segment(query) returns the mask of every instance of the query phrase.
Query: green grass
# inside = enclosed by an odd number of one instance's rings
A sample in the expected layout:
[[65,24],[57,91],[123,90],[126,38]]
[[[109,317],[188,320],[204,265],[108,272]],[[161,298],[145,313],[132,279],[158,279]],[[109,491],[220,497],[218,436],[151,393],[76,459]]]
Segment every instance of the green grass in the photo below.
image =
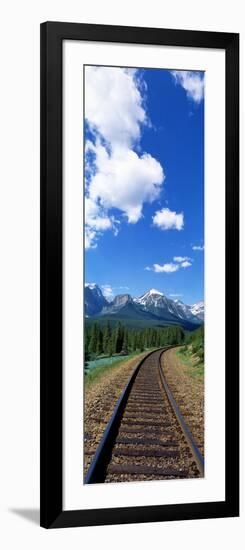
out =
[[[124,357],[118,357],[118,360],[111,363],[100,365],[97,366],[88,371],[85,377],[85,387],[91,386],[91,384],[93,384],[99,380],[104,374],[109,372],[113,370],[113,369],[126,363],[130,360],[136,357],[141,355],[143,352],[136,351]],[[146,352],[152,350],[145,350]]]
[[186,351],[184,348],[180,349],[176,351],[176,356],[181,360],[182,364],[186,367],[186,371],[188,375],[194,378],[200,378],[200,379],[204,377],[204,365],[201,361],[193,365],[193,360],[197,359],[196,358],[196,355],[191,353],[191,352],[188,347]]
[[127,358],[129,354],[123,355],[117,355],[119,354],[108,357],[110,356],[106,355],[108,356],[103,356],[101,355],[98,357],[88,361],[85,366],[85,374],[86,374],[95,368],[102,367],[103,369],[103,367],[117,363],[121,360]]

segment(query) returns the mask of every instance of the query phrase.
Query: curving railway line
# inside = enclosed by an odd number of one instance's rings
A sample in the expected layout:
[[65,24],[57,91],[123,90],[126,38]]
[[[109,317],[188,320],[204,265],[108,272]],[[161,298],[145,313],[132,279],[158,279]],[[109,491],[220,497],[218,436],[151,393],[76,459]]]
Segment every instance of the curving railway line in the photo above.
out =
[[203,477],[204,473],[204,459],[183,416],[180,411],[164,375],[161,358],[168,347],[150,353],[140,361],[130,378],[115,407],[112,415],[96,451],[85,478],[85,483],[103,483],[140,480],[173,479]]

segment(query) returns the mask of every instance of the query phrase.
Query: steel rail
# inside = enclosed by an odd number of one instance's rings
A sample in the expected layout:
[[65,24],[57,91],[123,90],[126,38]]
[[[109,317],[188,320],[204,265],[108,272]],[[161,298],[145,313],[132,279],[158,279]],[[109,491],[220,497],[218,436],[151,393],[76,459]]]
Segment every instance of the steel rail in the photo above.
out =
[[171,407],[180,426],[201,475],[204,475],[204,459],[200,452],[190,431],[183,417],[168,385],[165,376],[162,371],[161,360],[163,353],[169,349],[177,347],[176,345],[172,345],[162,348],[155,349],[142,358],[134,370],[116,404],[113,412],[104,432],[91,463],[85,478],[85,484],[104,483],[105,480],[107,467],[110,461],[112,451],[118,432],[121,420],[126,407],[129,395],[135,380],[140,369],[144,362],[154,353],[162,349],[159,359],[158,365],[161,384],[166,394]]
[[175,414],[176,418],[187,441],[193,456],[201,475],[204,476],[204,459],[197,445],[187,424],[175,400],[166,380],[161,363],[161,359],[163,354],[165,350],[164,349],[159,358],[159,369],[160,379],[163,387],[167,396],[169,402]]
[[106,471],[111,455],[112,450],[118,431],[121,419],[133,384],[140,368],[146,359],[161,348],[153,350],[144,357],[141,360],[136,367],[131,376],[116,404],[114,410],[101,439],[85,478],[84,484],[100,483],[104,482],[106,475]]

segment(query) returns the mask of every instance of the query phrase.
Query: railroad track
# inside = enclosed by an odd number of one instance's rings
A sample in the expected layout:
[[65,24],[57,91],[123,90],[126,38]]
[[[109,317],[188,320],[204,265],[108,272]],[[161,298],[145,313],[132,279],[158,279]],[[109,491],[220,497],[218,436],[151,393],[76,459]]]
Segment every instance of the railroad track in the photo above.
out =
[[169,347],[149,353],[136,367],[118,401],[85,477],[85,483],[101,483],[138,480],[169,479],[204,477],[204,460],[169,388],[162,369],[161,360],[162,355]]

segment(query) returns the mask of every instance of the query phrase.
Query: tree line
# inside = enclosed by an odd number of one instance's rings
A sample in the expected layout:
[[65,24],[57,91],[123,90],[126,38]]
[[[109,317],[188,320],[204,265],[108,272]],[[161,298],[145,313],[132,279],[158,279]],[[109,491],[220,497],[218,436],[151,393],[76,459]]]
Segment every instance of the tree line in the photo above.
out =
[[185,338],[185,334],[182,328],[178,326],[165,327],[159,328],[148,328],[141,330],[129,329],[120,322],[115,327],[111,327],[109,320],[105,326],[101,326],[99,323],[95,322],[85,328],[85,360],[92,359],[102,355],[109,356],[117,354],[127,354],[136,351],[143,351],[146,349],[168,345],[181,344]]

